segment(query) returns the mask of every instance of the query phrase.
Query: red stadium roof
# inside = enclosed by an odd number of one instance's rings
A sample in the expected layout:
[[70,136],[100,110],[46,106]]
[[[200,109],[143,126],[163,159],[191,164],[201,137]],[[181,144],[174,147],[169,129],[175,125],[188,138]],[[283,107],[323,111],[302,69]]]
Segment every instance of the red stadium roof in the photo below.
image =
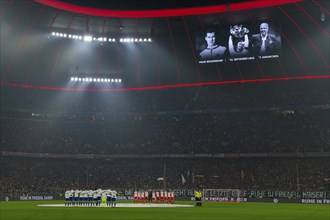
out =
[[268,7],[273,6],[277,6],[285,4],[296,3],[304,0],[257,0],[246,2],[225,4],[206,6],[183,8],[169,9],[147,10],[117,10],[94,8],[81,6],[79,5],[66,3],[58,0],[35,0],[35,1],[54,8],[67,11],[74,13],[83,14],[91,16],[109,17],[126,18],[144,18],[161,17],[182,16],[217,13],[232,11],[244,10],[251,9]]

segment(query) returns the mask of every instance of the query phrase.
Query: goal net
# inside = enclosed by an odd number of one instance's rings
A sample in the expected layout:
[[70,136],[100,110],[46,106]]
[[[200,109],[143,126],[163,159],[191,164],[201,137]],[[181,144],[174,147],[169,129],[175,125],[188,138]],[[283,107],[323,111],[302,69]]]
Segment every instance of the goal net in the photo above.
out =
[[244,198],[242,191],[239,189],[203,189],[203,201],[208,202],[241,202],[245,201]]

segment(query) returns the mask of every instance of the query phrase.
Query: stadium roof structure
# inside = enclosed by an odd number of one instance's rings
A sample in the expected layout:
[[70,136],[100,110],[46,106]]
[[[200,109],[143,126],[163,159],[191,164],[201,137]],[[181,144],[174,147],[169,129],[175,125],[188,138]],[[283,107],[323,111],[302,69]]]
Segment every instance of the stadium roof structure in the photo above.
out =
[[180,1],[171,0],[165,1],[144,0],[136,1],[132,0],[116,1],[111,1],[98,0],[94,1],[90,0],[85,1],[69,0],[34,0],[37,2],[59,9],[76,13],[92,16],[127,18],[137,18],[160,17],[182,16],[193,15],[217,13],[231,11],[243,10],[275,6],[292,3],[300,2],[303,0],[282,0],[278,1],[266,0],[231,0],[233,1],[225,0],[212,0],[200,1],[196,0],[186,1],[188,0]]
[[[126,88],[140,88],[159,86],[201,85],[219,83],[298,78],[329,77],[329,2],[325,0],[279,0],[221,1],[217,0],[191,1],[163,1],[145,0],[141,1],[125,0],[120,1],[90,0],[86,1],[68,0],[3,0],[0,5],[1,33],[0,39],[1,49],[1,86],[19,86],[27,88],[40,88],[49,89],[70,87],[67,83],[70,73],[104,73],[120,75]],[[196,62],[195,33],[210,26],[216,26],[221,29],[233,24],[246,24],[257,25],[261,20],[280,24],[282,41],[282,57],[276,60],[245,62],[233,62],[229,64],[215,64],[200,65]],[[124,37],[152,38],[152,44],[147,45],[123,46],[117,41],[114,45],[100,42],[83,46],[76,41],[51,37],[51,32],[82,35],[90,34],[117,39]]]

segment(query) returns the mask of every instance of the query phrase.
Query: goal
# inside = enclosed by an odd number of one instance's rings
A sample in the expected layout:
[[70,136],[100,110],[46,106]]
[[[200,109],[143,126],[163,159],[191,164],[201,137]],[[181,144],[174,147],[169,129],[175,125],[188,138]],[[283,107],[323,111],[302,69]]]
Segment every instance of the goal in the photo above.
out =
[[243,193],[240,189],[203,189],[203,201],[208,202],[241,202],[245,201]]

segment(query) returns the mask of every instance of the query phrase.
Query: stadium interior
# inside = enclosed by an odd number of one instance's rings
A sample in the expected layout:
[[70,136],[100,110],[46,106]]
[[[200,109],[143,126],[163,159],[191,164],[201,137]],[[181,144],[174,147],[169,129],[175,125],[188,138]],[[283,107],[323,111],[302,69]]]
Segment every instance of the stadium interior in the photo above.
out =
[[[143,4],[128,0],[117,1],[33,0],[0,0],[1,90],[0,197],[18,198],[23,195],[51,195],[59,199],[67,189],[115,188],[122,196],[131,196],[134,190],[175,190],[176,199],[189,199],[193,195],[179,194],[182,190],[209,189],[237,189],[248,192],[245,196],[255,198],[250,192],[258,190],[301,192],[326,192],[322,199],[330,199],[330,144],[329,111],[330,107],[329,66],[330,7],[328,0],[228,1],[211,0],[195,1],[160,1],[142,0]],[[265,22],[275,27],[280,41],[280,49],[275,57],[252,56],[242,59],[226,58],[203,63],[199,59],[200,48],[198,34],[207,31],[211,27],[219,29],[219,43],[227,46],[229,33],[233,25],[241,25],[250,28],[249,37],[259,32],[259,24]]]

